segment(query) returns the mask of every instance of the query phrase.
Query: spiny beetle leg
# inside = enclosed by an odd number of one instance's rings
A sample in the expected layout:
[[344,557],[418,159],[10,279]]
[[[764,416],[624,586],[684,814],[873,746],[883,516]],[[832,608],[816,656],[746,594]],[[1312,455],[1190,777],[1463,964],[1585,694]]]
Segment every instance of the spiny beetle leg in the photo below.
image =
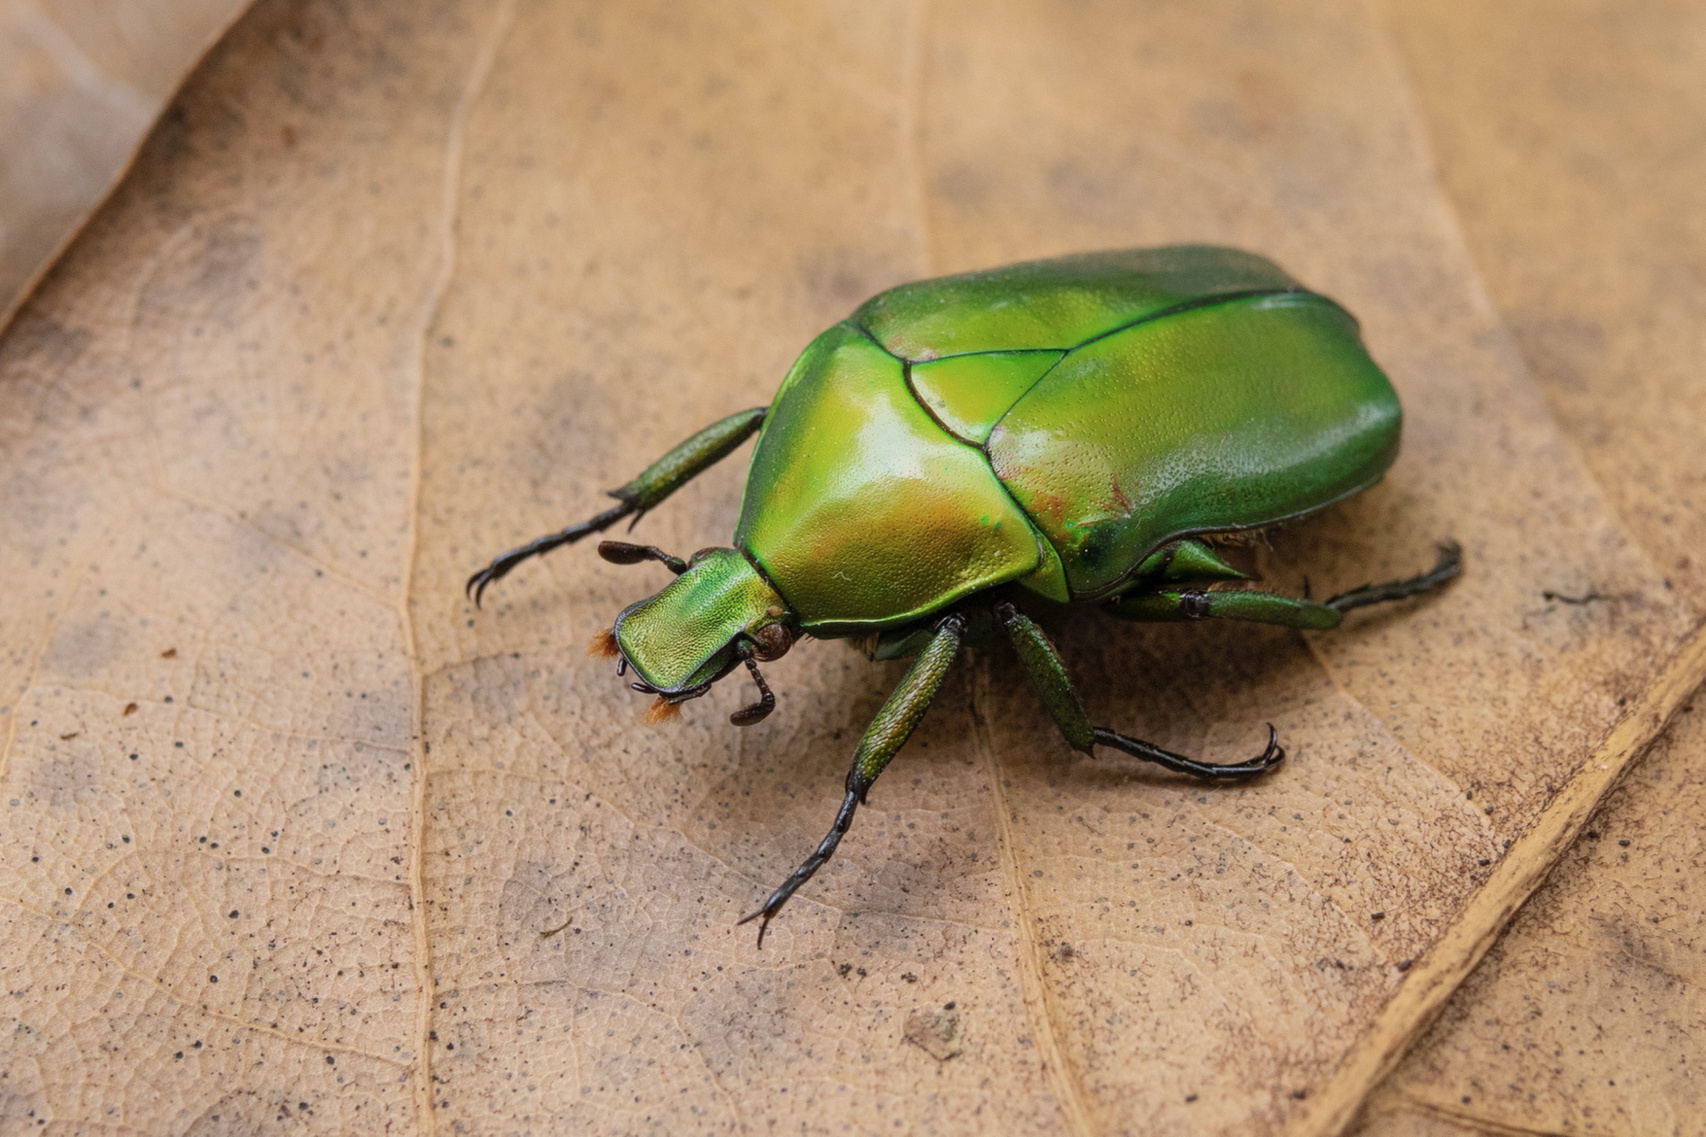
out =
[[1457,576],[1461,571],[1462,548],[1456,541],[1444,541],[1438,547],[1438,558],[1435,566],[1427,572],[1411,578],[1374,585],[1365,585],[1338,595],[1326,601],[1325,606],[1341,612],[1382,602],[1400,600],[1423,593],[1438,587]]
[[993,613],[1006,631],[1043,702],[1069,744],[1086,754],[1093,754],[1095,745],[1104,745],[1178,772],[1211,779],[1231,779],[1257,776],[1284,761],[1285,751],[1277,745],[1277,733],[1270,723],[1268,743],[1263,753],[1243,763],[1215,764],[1201,762],[1171,752],[1147,742],[1093,726],[1054,646],[1040,627],[1008,601],[997,604]]
[[1134,621],[1155,622],[1227,619],[1323,631],[1337,628],[1347,610],[1378,603],[1404,599],[1434,589],[1458,575],[1461,570],[1461,548],[1452,541],[1440,545],[1438,564],[1429,571],[1409,579],[1364,586],[1339,595],[1324,603],[1282,596],[1255,589],[1206,590],[1199,588],[1177,588],[1151,591],[1136,587],[1108,601],[1105,611],[1120,618]]
[[737,924],[744,924],[756,919],[761,919],[758,937],[758,948],[762,948],[763,940],[769,924],[795,892],[809,880],[832,856],[841,838],[848,830],[860,801],[859,793],[848,789],[831,828],[812,855],[802,862],[784,882],[770,896],[761,908],[740,920]]
[[1277,730],[1268,723],[1269,737],[1266,748],[1259,756],[1241,763],[1217,764],[1201,762],[1163,749],[1151,743],[1120,734],[1104,728],[1094,728],[1093,734],[1096,744],[1112,747],[1132,756],[1158,764],[1173,771],[1207,779],[1222,780],[1244,779],[1261,775],[1278,766],[1285,758],[1285,750],[1277,744]]
[[631,514],[634,522],[694,477],[730,453],[762,426],[768,407],[759,407],[735,413],[695,433],[647,467],[638,477],[609,494],[621,503],[597,516],[504,553],[468,579],[466,590],[478,607],[483,590],[524,561],[604,529]]
[[905,742],[929,706],[959,648],[965,634],[966,618],[955,612],[940,621],[931,640],[867,728],[857,748],[846,781],[846,794],[834,823],[815,851],[774,891],[761,908],[740,920],[740,925],[760,918],[759,948],[769,924],[793,894],[827,862],[850,825],[858,805],[864,802],[874,781]]
[[470,576],[465,587],[465,593],[470,596],[478,608],[483,593],[487,586],[505,576],[518,565],[531,558],[551,551],[563,545],[575,542],[591,533],[601,531],[637,510],[633,501],[625,500],[616,506],[586,521],[574,524],[556,533],[543,536],[497,556],[484,568]]

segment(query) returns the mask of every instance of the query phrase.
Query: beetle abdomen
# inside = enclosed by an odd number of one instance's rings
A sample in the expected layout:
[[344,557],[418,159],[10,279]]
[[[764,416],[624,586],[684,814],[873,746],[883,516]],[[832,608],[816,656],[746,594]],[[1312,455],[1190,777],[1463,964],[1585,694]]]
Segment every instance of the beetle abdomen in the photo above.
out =
[[1228,298],[1157,316],[1075,348],[1030,388],[994,427],[985,448],[995,471],[1059,554],[1074,599],[1091,599],[1112,591],[1141,559],[1164,541],[1187,534],[1253,528],[1313,511],[1376,481],[1396,456],[1401,413],[1395,391],[1364,350],[1354,320],[1333,302],[1306,292]]

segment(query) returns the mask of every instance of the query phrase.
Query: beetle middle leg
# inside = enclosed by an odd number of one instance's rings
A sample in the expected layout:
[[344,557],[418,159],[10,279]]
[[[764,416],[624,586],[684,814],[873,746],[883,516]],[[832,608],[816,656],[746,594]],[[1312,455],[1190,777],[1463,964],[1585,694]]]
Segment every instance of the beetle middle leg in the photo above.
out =
[[[647,467],[639,476],[610,494],[619,504],[595,516],[501,554],[469,578],[464,589],[478,607],[484,590],[523,562],[602,530],[631,515],[635,522],[687,482],[732,452],[761,426],[769,408],[759,407],[733,414],[697,432]],[[623,550],[648,548],[617,543],[616,555],[621,556]]]
[[864,803],[872,784],[909,737],[930,704],[957,653],[965,633],[965,617],[955,613],[940,621],[929,644],[919,653],[906,676],[888,698],[861,738],[846,780],[846,794],[832,827],[814,852],[778,887],[758,910],[741,919],[740,924],[761,918],[758,943],[760,948],[768,925],[790,898],[831,858],[842,836],[848,831],[857,807]]
[[1069,745],[1091,756],[1096,745],[1107,746],[1174,771],[1208,779],[1238,779],[1256,776],[1274,768],[1284,760],[1285,752],[1277,743],[1277,734],[1270,723],[1268,742],[1263,752],[1248,761],[1225,764],[1206,763],[1180,755],[1156,745],[1093,725],[1053,644],[1039,626],[1008,601],[996,605],[994,611],[1036,687],[1041,698]]
[[1107,611],[1126,620],[1150,622],[1184,621],[1202,619],[1230,619],[1315,630],[1330,630],[1339,626],[1345,612],[1355,608],[1412,597],[1439,587],[1461,572],[1461,548],[1454,542],[1441,544],[1436,565],[1428,571],[1406,579],[1362,586],[1321,602],[1284,596],[1253,589],[1214,591],[1192,588],[1129,591],[1108,602]]

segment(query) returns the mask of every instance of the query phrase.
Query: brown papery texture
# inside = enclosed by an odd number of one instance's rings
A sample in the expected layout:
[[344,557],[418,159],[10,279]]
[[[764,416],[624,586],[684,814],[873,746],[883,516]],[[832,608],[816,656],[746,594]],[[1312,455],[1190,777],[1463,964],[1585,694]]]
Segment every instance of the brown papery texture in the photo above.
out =
[[[1706,236],[1697,202],[1706,167],[1706,11],[1687,3],[1393,4],[1387,8],[1438,148],[1443,180],[1492,295],[1551,407],[1640,543],[1695,609],[1706,603],[1706,461],[1702,361],[1706,356]],[[1582,839],[1370,1106],[1366,1134],[1502,1134],[1506,1132],[1696,1134],[1706,1127],[1700,1039],[1706,1035],[1706,904],[1699,889],[1706,862],[1706,733],[1698,693],[1691,707],[1607,802]],[[1601,592],[1590,604],[1616,606],[1622,598]]]
[[[1370,9],[1357,3],[1066,4],[653,5],[306,1],[257,5],[192,79],[130,175],[0,340],[2,765],[0,769],[0,1004],[14,1024],[0,1119],[143,1131],[344,1131],[1312,1133],[1339,1130],[1553,862],[1601,795],[1706,669],[1696,616],[1616,515],[1559,429],[1482,291],[1439,184],[1402,67]],[[1243,757],[1275,722],[1292,758],[1261,784],[1211,788],[1067,749],[1003,651],[968,653],[832,863],[791,905],[762,949],[735,925],[823,834],[855,739],[901,671],[810,642],[768,669],[778,713],[745,732],[724,721],[750,694],[732,682],[658,730],[585,638],[667,575],[568,549],[505,578],[476,613],[460,586],[491,553],[605,507],[600,493],[712,418],[765,401],[800,346],[874,290],[929,274],[1087,248],[1220,241],[1265,252],[1354,311],[1406,401],[1405,453],[1380,487],[1276,538],[1259,556],[1275,585],[1323,594],[1426,566],[1439,538],[1462,541],[1470,568],[1449,590],[1313,638],[1253,627],[1115,627],[1083,614],[1058,636],[1097,720],[1218,761]],[[684,489],[637,532],[677,553],[727,539],[739,504],[738,460]],[[1559,605],[1544,593],[1591,588],[1618,604]]]
[[0,187],[0,314],[8,314],[28,283],[107,190],[195,60],[246,6],[239,0],[8,0],[0,6]]
[[1602,1133],[1693,1135],[1706,1120],[1699,1039],[1706,1028],[1706,996],[1700,976],[1706,949],[1706,916],[1699,893],[1706,860],[1706,697],[1698,694],[1589,823],[1589,828],[1450,1002],[1440,1020],[1369,1100],[1360,1137],[1533,1133],[1568,1135]]

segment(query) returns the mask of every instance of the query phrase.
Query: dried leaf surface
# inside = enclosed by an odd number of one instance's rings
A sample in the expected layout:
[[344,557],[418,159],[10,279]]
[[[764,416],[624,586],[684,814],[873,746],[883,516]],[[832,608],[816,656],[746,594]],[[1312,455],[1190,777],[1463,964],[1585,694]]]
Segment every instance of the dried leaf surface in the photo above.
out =
[[[1694,617],[1619,524],[1552,421],[1475,283],[1390,50],[1361,5],[1189,5],[1134,22],[1120,5],[780,7],[402,5],[262,4],[240,23],[153,137],[139,165],[0,342],[6,515],[0,569],[21,601],[0,614],[6,744],[0,776],[4,999],[16,1026],[3,1115],[147,1129],[564,1129],[1203,1132],[1325,1131],[1340,1124],[1559,851],[1586,810],[1703,668]],[[811,643],[770,669],[780,711],[744,733],[721,721],[746,693],[722,689],[664,731],[638,725],[639,700],[579,645],[663,574],[564,551],[505,580],[476,614],[460,583],[491,552],[601,508],[598,493],[707,420],[766,399],[798,347],[871,291],[915,276],[1079,248],[1218,240],[1263,250],[1354,309],[1407,401],[1406,453],[1380,488],[1278,538],[1262,560],[1279,586],[1329,591],[1426,565],[1439,537],[1463,541],[1471,571],[1445,594],[1308,641],[1272,629],[1063,626],[1059,639],[1098,719],[1219,760],[1243,755],[1274,720],[1293,756],[1263,784],[1209,789],[1067,750],[1002,652],[968,657],[832,862],[758,949],[735,923],[823,833],[853,741],[899,672]],[[642,523],[645,538],[681,552],[727,538],[739,496],[738,462],[704,477]],[[1618,605],[1560,606],[1541,593],[1593,584]]]
[[1701,973],[1706,951],[1706,920],[1699,894],[1706,847],[1706,705],[1691,703],[1592,819],[1589,829],[1451,1000],[1445,1013],[1371,1100],[1363,1135],[1555,1133],[1696,1134],[1706,1116],[1706,1098],[1700,1088],[1700,1038],[1706,1030],[1706,986]]
[[215,36],[236,17],[242,6],[239,0],[126,0],[121,5],[95,0],[8,0],[0,6],[0,153],[6,157],[0,164],[0,313],[8,312],[22,289],[109,186],[189,67]]
[[1439,154],[1441,176],[1492,296],[1554,414],[1624,519],[1670,581],[1697,607],[1706,607],[1706,487],[1706,400],[1701,399],[1701,360],[1706,351],[1706,226],[1698,209],[1700,178],[1706,166],[1706,93],[1697,80],[1706,61],[1706,10],[1682,0],[1626,5],[1603,0],[1483,5],[1386,2]]
[[[1706,19],[1696,5],[1575,3],[1499,5],[1392,4],[1391,11],[1439,149],[1443,177],[1492,294],[1557,416],[1636,535],[1684,597],[1705,603],[1706,474],[1699,441],[1706,432],[1699,375],[1706,318],[1706,236],[1696,222],[1698,187],[1706,172],[1706,103],[1697,78],[1706,64]],[[1706,950],[1697,885],[1706,866],[1706,728],[1697,709],[1680,720],[1610,798],[1592,826],[1375,1100],[1366,1133],[1698,1133],[1706,1120],[1697,1068],[1706,1016],[1701,976]]]

